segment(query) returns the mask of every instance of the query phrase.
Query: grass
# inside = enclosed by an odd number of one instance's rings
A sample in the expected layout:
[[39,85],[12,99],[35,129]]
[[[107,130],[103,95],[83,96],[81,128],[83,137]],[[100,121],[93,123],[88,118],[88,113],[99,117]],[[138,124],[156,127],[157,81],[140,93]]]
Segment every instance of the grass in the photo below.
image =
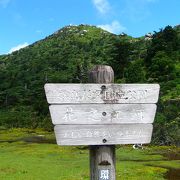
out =
[[[49,140],[53,140],[54,136],[51,133],[40,130],[15,129],[11,130],[0,130],[0,179],[3,180],[74,180],[89,180],[89,153],[87,148],[81,147],[64,147],[44,142],[45,143],[31,143],[26,141],[28,137],[36,135],[42,136]],[[179,154],[180,149],[175,147],[145,147],[145,149],[139,149],[135,150],[130,146],[117,146],[116,153],[116,170],[117,180],[121,179],[132,180],[159,180],[163,179],[168,170],[173,168],[176,169],[180,168],[180,160],[177,159],[171,160],[164,156],[166,154]],[[7,143],[3,140],[9,141]],[[15,140],[13,142],[9,140]]]

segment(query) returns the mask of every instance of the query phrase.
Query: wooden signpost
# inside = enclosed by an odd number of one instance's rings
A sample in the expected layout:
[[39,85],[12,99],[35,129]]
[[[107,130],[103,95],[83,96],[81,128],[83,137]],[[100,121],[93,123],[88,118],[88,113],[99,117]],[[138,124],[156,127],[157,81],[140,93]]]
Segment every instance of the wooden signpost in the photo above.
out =
[[51,107],[49,107],[52,121],[55,126],[54,130],[55,132],[57,143],[59,145],[90,145],[90,160],[91,180],[115,180],[115,144],[139,144],[150,143],[153,128],[152,123],[153,123],[156,111],[156,107],[155,103],[157,103],[159,95],[159,90],[160,88],[158,84],[113,84],[114,74],[112,68],[108,66],[96,66],[90,73],[90,84],[46,84],[45,89],[47,100]]

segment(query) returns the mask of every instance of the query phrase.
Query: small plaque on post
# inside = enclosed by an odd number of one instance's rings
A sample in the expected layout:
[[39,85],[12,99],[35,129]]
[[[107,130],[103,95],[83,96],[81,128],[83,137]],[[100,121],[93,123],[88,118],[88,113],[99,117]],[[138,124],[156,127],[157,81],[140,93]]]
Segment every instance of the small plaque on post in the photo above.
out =
[[110,180],[110,170],[108,169],[100,169],[99,172],[99,180]]

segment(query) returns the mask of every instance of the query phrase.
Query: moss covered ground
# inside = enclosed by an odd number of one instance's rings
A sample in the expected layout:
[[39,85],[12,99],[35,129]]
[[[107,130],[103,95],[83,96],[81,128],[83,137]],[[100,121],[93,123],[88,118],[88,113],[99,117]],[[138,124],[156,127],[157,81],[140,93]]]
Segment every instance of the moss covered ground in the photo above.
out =
[[[0,179],[3,180],[53,180],[89,180],[89,152],[87,147],[68,147],[56,146],[53,133],[41,130],[13,129],[8,130],[0,130]],[[178,180],[180,167],[180,148],[167,146],[146,146],[142,149],[133,149],[132,146],[116,146],[116,170],[117,180],[125,179],[130,180],[150,180],[173,179]],[[171,176],[167,173],[172,173]]]

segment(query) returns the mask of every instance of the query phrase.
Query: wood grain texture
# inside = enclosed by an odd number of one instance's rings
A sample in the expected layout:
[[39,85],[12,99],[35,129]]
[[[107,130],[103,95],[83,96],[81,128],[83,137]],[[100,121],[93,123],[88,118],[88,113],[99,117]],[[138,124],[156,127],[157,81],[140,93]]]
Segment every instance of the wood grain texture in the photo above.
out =
[[114,82],[114,72],[111,66],[103,65],[98,65],[94,67],[89,73],[89,83],[110,83]]
[[153,130],[152,124],[125,124],[121,125],[56,125],[54,129],[56,137],[57,143],[59,145],[102,145],[121,144],[127,144],[150,143],[152,132],[152,128]]
[[115,103],[113,104],[126,103],[156,103],[158,100],[159,94],[159,90],[160,88],[158,84],[45,84],[45,89],[47,100],[49,104],[72,104],[83,103],[87,104],[92,103],[103,103],[110,104]]
[[[99,179],[100,175],[101,174],[99,174],[102,169],[103,168],[105,170],[109,169],[110,170],[110,174],[111,180],[115,180],[116,178],[116,174],[115,161],[116,157],[115,156],[115,145],[103,146],[105,145],[99,145],[97,146],[90,146],[90,178],[91,180],[95,180]],[[89,76],[89,82],[94,83],[114,83],[114,72],[111,66],[97,65],[90,71]],[[102,94],[106,88],[106,86],[102,85],[104,86],[101,86]],[[102,164],[104,164],[104,166],[102,167]],[[104,162],[106,162],[106,166],[105,164]],[[108,167],[107,165],[108,163]]]
[[100,178],[99,174],[101,170],[109,170],[109,179],[111,180],[115,180],[115,167],[116,163],[115,152],[115,146],[112,145],[108,146],[103,145],[105,146],[100,145],[102,146],[90,146],[90,166],[92,171],[91,172],[91,178],[92,180],[97,179],[96,177]]
[[78,104],[76,105],[52,105],[49,107],[52,121],[54,125],[63,124],[112,124],[141,123],[153,123],[156,111],[156,105],[154,104],[88,104],[84,104],[80,105]]

